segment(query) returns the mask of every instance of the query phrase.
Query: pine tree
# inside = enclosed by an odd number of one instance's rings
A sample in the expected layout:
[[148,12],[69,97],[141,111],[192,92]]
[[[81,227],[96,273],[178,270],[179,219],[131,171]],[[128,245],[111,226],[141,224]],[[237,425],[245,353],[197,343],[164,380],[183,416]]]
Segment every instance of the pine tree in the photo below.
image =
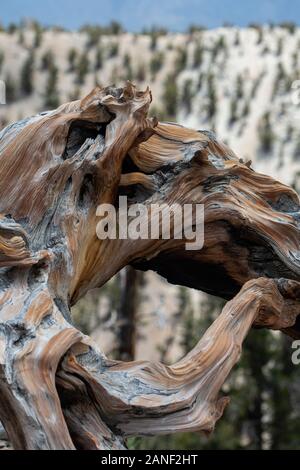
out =
[[151,34],[150,45],[150,49],[152,52],[156,50],[157,46],[158,35],[156,31],[153,31]]
[[[300,160],[300,136],[299,134],[296,140],[295,148],[294,149],[293,156],[294,160]],[[287,139],[290,140],[290,137]]]
[[183,354],[187,354],[195,345],[196,341],[194,331],[195,333],[195,326],[196,321],[194,311],[192,306],[188,288],[181,286],[178,289],[178,311],[181,317],[182,321],[182,331],[180,344],[183,350]]
[[277,49],[276,53],[278,57],[279,56],[282,54],[283,46],[283,39],[281,36],[280,38],[278,38]]
[[262,27],[258,27],[257,30],[257,45],[261,44],[263,40],[263,31]]
[[24,32],[23,29],[20,29],[18,37],[18,44],[20,45],[24,45],[24,40],[25,40],[24,36]]
[[186,113],[189,114],[191,113],[192,104],[192,100],[194,95],[193,90],[193,83],[191,79],[186,79],[183,85],[181,100],[181,101],[186,110]]
[[9,73],[6,76],[5,80],[6,102],[9,104],[15,101],[15,100],[17,96],[16,85],[13,79]]
[[239,46],[240,44],[240,36],[239,31],[236,31],[236,33],[234,41],[234,46]]
[[177,110],[178,98],[178,93],[177,86],[175,78],[173,74],[170,74],[166,79],[164,83],[163,100],[166,113],[169,119],[174,119],[176,115]]
[[207,109],[207,113],[208,119],[210,119],[215,115],[217,108],[217,100],[215,84],[214,77],[212,73],[209,73],[207,77],[207,96],[208,100]]
[[196,68],[200,67],[202,63],[203,59],[203,54],[204,52],[202,44],[199,42],[197,42],[197,44],[195,46],[193,60],[193,67]]
[[53,109],[59,106],[59,96],[57,88],[58,76],[58,71],[57,67],[53,64],[52,64],[49,70],[45,93],[44,103],[44,107]]
[[125,80],[127,80],[132,81],[133,77],[133,73],[131,63],[131,58],[129,54],[125,54],[123,61],[123,66],[125,70]]
[[286,29],[290,34],[294,34],[296,30],[296,24],[293,22],[286,21],[279,24],[280,27]]
[[118,43],[113,43],[110,45],[109,52],[109,58],[112,58],[117,56],[119,51],[119,47]]
[[76,66],[76,62],[78,54],[75,48],[71,48],[68,53],[68,59],[69,67],[69,71],[72,72],[75,70]]
[[297,395],[299,396],[300,387],[299,370],[299,366],[295,366],[291,360],[291,347],[292,339],[281,334],[276,340],[276,348],[274,348],[274,359],[269,379],[268,387],[269,409],[271,410],[270,431],[270,449],[290,450],[299,448],[300,418],[299,406],[297,406]]
[[109,33],[113,35],[118,35],[125,31],[121,23],[117,22],[118,21],[112,20],[108,28],[109,29]]
[[243,96],[243,80],[241,76],[242,75],[238,75],[237,77],[236,84],[236,91],[235,89],[236,95],[236,97],[239,101]]
[[248,100],[246,100],[244,104],[243,111],[242,110],[242,114],[245,118],[249,113],[250,109],[250,105]]
[[120,298],[119,305],[117,309],[118,315],[118,342],[116,351],[117,359],[128,361],[129,360],[134,360],[135,358],[136,339],[138,319],[138,310],[141,298],[140,295],[140,289],[143,278],[143,273],[134,269],[133,267],[128,266],[122,270],[120,274]]
[[[212,48],[212,52],[211,50],[212,56],[212,61],[214,61],[217,57],[220,51],[224,49],[225,49],[225,40],[223,35],[221,35],[216,41]],[[239,43],[239,39],[237,43],[238,45]]]
[[177,52],[177,56],[175,60],[175,73],[178,74],[183,70],[186,68],[187,62],[187,53],[185,49],[183,48],[178,48]]
[[136,79],[140,82],[141,82],[145,81],[146,77],[146,69],[144,63],[140,63],[138,66],[136,75]]
[[32,49],[29,54],[27,59],[25,61],[21,70],[20,83],[21,93],[26,96],[26,95],[30,95],[33,91],[34,66],[34,53]]
[[266,113],[265,113],[260,122],[260,124],[258,130],[260,141],[261,150],[265,153],[270,153],[273,147],[275,136],[272,130],[270,119],[270,113],[268,112]]
[[81,85],[84,84],[85,80],[85,78],[89,70],[89,61],[87,56],[85,52],[79,57],[79,60],[77,66],[77,83]]
[[5,57],[4,52],[0,50],[0,73],[1,73]]
[[95,69],[96,71],[102,68],[103,64],[103,53],[101,47],[99,46],[96,51],[95,58]]
[[34,26],[34,35],[33,44],[33,48],[37,48],[41,46],[43,35],[43,31],[41,27],[38,23],[35,23]]
[[12,34],[11,35],[15,33],[16,32],[18,28],[16,24],[12,22],[12,23],[9,24],[7,28],[7,29],[8,34]]
[[158,53],[154,53],[151,59],[150,64],[150,72],[151,72],[153,79],[162,67],[164,60],[164,54],[161,52],[156,52]]
[[87,48],[91,48],[97,46],[103,32],[101,27],[97,26],[87,26],[85,29],[86,35],[87,33],[88,39],[86,45]]
[[54,56],[52,51],[50,50],[49,50],[45,52],[41,59],[41,71],[50,70],[54,62]]

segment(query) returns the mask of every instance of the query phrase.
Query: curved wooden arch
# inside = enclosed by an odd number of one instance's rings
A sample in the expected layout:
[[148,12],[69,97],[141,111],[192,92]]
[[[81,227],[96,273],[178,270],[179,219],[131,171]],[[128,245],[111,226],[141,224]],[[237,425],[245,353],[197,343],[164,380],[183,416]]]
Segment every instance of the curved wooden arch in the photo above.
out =
[[[267,176],[258,174],[209,132],[191,130],[173,123],[161,123],[147,117],[151,96],[150,89],[140,92],[129,82],[124,88],[96,88],[84,99],[62,105],[57,109],[10,125],[0,133],[0,417],[15,449],[123,449],[125,436],[195,430],[212,431],[229,399],[218,397],[219,390],[239,357],[243,340],[253,324],[282,331],[296,338],[300,337],[299,305],[300,250],[299,224],[300,216],[299,198],[293,190]],[[110,360],[85,336],[72,325],[70,309],[89,289],[102,285],[128,263],[139,269],[154,269],[172,282],[193,287],[230,299],[220,315],[196,346],[186,357],[172,366],[148,362],[124,363]],[[100,203],[117,204],[118,195],[127,193],[130,203],[143,202],[148,208],[153,203],[202,203],[205,209],[205,240],[203,248],[197,251],[185,251],[185,240],[99,240],[96,235],[97,208]]]

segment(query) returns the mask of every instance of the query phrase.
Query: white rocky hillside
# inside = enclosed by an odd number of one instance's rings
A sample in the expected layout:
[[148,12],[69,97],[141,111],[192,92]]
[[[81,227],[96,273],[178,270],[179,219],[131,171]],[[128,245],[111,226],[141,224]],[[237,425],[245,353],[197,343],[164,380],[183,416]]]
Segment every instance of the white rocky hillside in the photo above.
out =
[[82,32],[42,31],[36,27],[18,28],[12,32],[0,32],[0,78],[7,83],[7,105],[0,106],[0,117],[3,124],[85,94],[96,84],[122,83],[127,79],[133,80],[140,87],[149,84],[153,92],[154,100],[152,112],[163,119],[175,119],[188,126],[214,129],[218,137],[228,142],[239,155],[253,161],[256,169],[276,175],[282,181],[297,185],[297,174],[300,162],[300,108],[295,101],[296,93],[291,88],[292,83],[300,77],[300,28],[289,27],[252,27],[241,29],[230,27],[195,32],[191,34],[164,34],[156,33],[139,35],[127,33],[116,35],[103,34],[91,27]]

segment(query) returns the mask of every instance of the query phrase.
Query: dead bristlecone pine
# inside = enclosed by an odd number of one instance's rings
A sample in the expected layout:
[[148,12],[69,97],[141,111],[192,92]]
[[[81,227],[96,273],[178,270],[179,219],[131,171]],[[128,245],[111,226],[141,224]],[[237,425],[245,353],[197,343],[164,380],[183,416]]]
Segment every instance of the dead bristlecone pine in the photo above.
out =
[[[0,419],[13,449],[124,449],[126,437],[193,431],[211,432],[229,400],[218,393],[240,355],[242,343],[252,325],[278,330],[295,338],[300,338],[300,283],[300,209],[298,196],[292,189],[267,176],[257,173],[209,132],[188,129],[174,123],[161,123],[147,117],[151,96],[150,89],[140,92],[129,82],[124,88],[96,88],[84,99],[65,104],[54,110],[11,124],[0,133],[0,389]],[[171,282],[215,294],[228,300],[223,310],[190,353],[172,366],[147,361],[123,362],[108,359],[93,342],[73,325],[69,309],[91,289],[101,286],[128,264],[139,270],[154,270]],[[197,250],[186,250],[186,239],[99,239],[96,234],[98,206],[103,203],[114,205],[118,211],[118,196],[128,195],[128,206],[140,202],[150,211],[150,204],[204,204],[204,246]]]

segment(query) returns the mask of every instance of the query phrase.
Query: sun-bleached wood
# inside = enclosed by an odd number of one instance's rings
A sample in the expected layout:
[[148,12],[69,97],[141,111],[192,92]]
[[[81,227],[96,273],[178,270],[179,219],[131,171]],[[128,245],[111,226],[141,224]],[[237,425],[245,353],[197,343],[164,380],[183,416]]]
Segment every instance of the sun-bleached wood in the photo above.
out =
[[[219,397],[219,391],[240,354],[242,343],[252,325],[281,330],[296,338],[300,337],[299,313],[300,273],[299,198],[292,189],[267,176],[258,174],[209,132],[192,130],[173,123],[161,123],[147,117],[151,96],[150,91],[140,92],[130,82],[123,88],[96,88],[84,99],[63,105],[57,109],[13,124],[0,132],[0,418],[15,449],[123,449],[125,436],[196,430],[211,432],[228,402],[227,397]],[[101,286],[127,264],[143,270],[154,269],[171,282],[192,287],[230,299],[219,316],[191,352],[172,367],[144,361],[127,363],[109,360],[90,339],[72,325],[70,309],[89,289]],[[173,239],[167,240],[99,240],[96,235],[97,206],[102,203],[116,204],[120,194],[128,195],[130,203],[143,202],[149,210],[152,203],[202,203],[205,208],[205,240],[203,248],[197,251],[185,251],[186,240]]]

